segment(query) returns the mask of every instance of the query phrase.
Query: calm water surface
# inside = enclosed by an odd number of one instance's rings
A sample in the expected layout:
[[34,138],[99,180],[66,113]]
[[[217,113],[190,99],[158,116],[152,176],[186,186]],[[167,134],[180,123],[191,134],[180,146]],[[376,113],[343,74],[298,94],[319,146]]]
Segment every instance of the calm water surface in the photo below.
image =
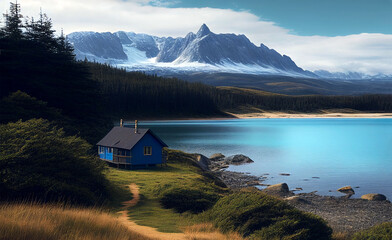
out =
[[[161,121],[143,122],[141,127],[149,127],[163,139],[171,148],[191,152],[201,153],[207,156],[220,152],[227,156],[235,154],[244,154],[253,159],[256,163],[240,166],[231,166],[228,170],[246,172],[259,176],[266,174],[268,178],[264,183],[271,184],[286,182],[292,190],[297,187],[303,188],[303,192],[317,191],[323,195],[341,195],[335,190],[346,185],[351,185],[356,193],[353,197],[359,197],[363,194],[370,193],[382,193],[392,200],[392,119],[238,119],[232,120]],[[280,173],[289,173],[291,176],[281,176]]]

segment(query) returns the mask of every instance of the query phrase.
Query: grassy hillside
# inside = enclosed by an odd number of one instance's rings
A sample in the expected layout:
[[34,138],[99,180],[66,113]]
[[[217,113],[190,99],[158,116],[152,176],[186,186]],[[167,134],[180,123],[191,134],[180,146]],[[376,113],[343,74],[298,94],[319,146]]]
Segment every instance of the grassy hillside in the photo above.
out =
[[131,231],[117,221],[116,217],[96,209],[71,208],[59,205],[12,204],[0,204],[0,239],[27,240],[87,240],[91,239],[100,240],[112,239],[121,240],[153,240]]
[[[159,231],[168,232],[181,232],[183,227],[200,222],[194,219],[187,213],[180,214],[173,209],[167,209],[162,207],[160,200],[167,192],[173,189],[196,189],[205,192],[221,195],[230,192],[219,181],[212,176],[208,175],[204,175],[200,168],[193,162],[193,156],[179,151],[169,150],[168,159],[168,166],[137,170],[122,170],[111,168],[107,174],[109,180],[114,184],[124,189],[125,193],[129,190],[126,186],[132,183],[136,183],[140,187],[141,201],[131,212],[130,216],[140,224],[158,228]],[[116,203],[120,205],[124,198]]]
[[[314,239],[323,236],[319,239],[330,239],[331,230],[323,220],[311,214],[306,214],[291,207],[282,201],[260,193],[238,192],[233,192],[225,187],[222,182],[200,169],[195,162],[196,156],[173,150],[168,150],[168,166],[148,169],[127,171],[128,170],[109,169],[108,178],[118,186],[125,186],[135,182],[140,188],[141,200],[136,206],[131,208],[129,216],[139,224],[153,227],[163,232],[183,232],[191,226],[207,222],[225,233],[239,232],[242,236],[258,239],[262,236],[266,239]],[[194,205],[204,207],[203,212],[195,211]],[[174,204],[163,204],[162,199],[166,201],[173,201]],[[183,209],[184,205],[189,209]],[[179,189],[187,190],[180,192]],[[184,196],[184,192],[189,193]],[[272,236],[275,238],[267,238]]]

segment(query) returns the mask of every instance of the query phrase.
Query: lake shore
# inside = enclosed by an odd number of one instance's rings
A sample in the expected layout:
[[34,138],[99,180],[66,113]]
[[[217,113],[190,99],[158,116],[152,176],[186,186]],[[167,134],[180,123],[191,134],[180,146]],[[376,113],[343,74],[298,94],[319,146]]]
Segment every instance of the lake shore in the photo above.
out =
[[[211,116],[178,117],[167,117],[163,116],[159,117],[135,117],[139,120],[144,121],[173,121],[196,120],[219,120],[242,119],[251,119],[262,118],[267,119],[282,118],[287,119],[291,118],[295,119],[308,118],[372,118],[392,118],[392,113],[384,112],[385,113],[377,112],[363,112],[350,109],[340,109],[322,110],[318,112],[309,113],[299,112],[265,111],[257,108],[251,107],[239,107],[239,108],[228,110],[224,110],[222,114]],[[131,120],[132,121],[126,121],[127,124],[131,124],[135,123]]]
[[260,118],[392,118],[392,113],[372,113],[352,111],[339,112],[331,111],[322,111],[318,113],[289,113],[285,112],[263,111],[259,111],[255,112],[225,112],[228,114],[233,116],[233,118],[245,119]]
[[[288,193],[271,194],[285,201],[290,205],[295,207],[303,211],[315,214],[325,219],[335,232],[341,232],[347,234],[351,234],[371,227],[380,223],[392,221],[392,203],[389,201],[370,201],[358,198],[350,198],[346,196],[339,197],[318,195],[314,192],[308,193],[300,193],[296,194],[295,190],[291,189]],[[235,172],[222,170],[212,172],[230,188],[234,190],[239,190],[250,187],[269,186],[262,184],[266,176],[257,177],[247,173]]]
[[241,108],[231,111],[224,112],[229,115],[233,116],[233,118],[392,118],[392,113],[369,112],[365,112],[357,111],[350,109],[338,109],[322,110],[318,112],[313,113],[293,112],[266,111],[260,109],[254,108]]

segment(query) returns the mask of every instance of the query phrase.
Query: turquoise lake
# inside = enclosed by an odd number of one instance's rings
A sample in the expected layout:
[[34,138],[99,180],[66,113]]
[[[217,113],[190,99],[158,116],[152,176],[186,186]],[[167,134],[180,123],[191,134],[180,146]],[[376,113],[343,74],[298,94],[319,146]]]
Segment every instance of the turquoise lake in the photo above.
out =
[[[317,191],[320,195],[331,195],[340,196],[336,189],[350,184],[357,193],[352,197],[358,197],[367,193],[382,193],[392,200],[392,119],[236,119],[234,120],[199,120],[142,122],[141,127],[149,127],[166,142],[170,148],[192,153],[199,153],[209,156],[215,153],[222,153],[227,156],[237,154],[243,154],[248,156],[256,162],[251,164],[239,166],[231,166],[229,170],[249,173],[258,176],[266,174],[267,180],[263,183],[270,184],[284,182],[288,183],[290,189],[303,188],[303,192]],[[291,176],[281,176],[280,173],[289,173]]]

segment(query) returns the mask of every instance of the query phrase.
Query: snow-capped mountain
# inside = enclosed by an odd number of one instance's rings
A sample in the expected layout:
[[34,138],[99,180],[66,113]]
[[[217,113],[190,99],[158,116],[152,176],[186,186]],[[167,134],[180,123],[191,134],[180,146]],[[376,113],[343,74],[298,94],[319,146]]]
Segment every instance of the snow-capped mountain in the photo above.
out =
[[92,61],[103,62],[132,70],[168,72],[185,72],[189,71],[198,72],[219,72],[276,75],[307,77],[317,77],[316,75],[299,67],[286,55],[282,55],[262,44],[259,46],[254,45],[245,35],[225,34],[214,34],[204,23],[196,34],[192,33],[187,34],[184,38],[174,38],[170,37],[164,38],[142,34],[121,31],[113,33],[79,32],[72,33],[67,36],[68,41],[72,43],[75,49],[76,58],[82,60],[86,58]]
[[366,74],[357,72],[346,72],[348,73],[340,72],[331,72],[323,70],[318,70],[313,72],[321,78],[330,79],[340,79],[351,80],[370,79],[392,79],[392,76],[383,74],[371,75]]

